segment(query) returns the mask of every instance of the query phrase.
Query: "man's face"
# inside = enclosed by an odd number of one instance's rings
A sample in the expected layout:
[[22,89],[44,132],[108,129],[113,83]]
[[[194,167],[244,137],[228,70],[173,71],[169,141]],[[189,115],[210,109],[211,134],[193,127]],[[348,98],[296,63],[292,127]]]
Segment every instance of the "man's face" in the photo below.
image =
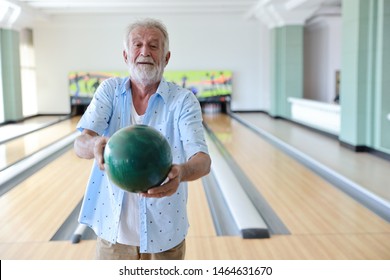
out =
[[138,27],[131,32],[129,39],[129,46],[128,53],[124,52],[124,57],[126,62],[129,67],[129,71],[131,79],[143,85],[151,85],[157,83],[161,80],[165,66],[167,65],[169,58],[169,53],[164,54],[164,48],[163,35],[160,30],[153,28]]

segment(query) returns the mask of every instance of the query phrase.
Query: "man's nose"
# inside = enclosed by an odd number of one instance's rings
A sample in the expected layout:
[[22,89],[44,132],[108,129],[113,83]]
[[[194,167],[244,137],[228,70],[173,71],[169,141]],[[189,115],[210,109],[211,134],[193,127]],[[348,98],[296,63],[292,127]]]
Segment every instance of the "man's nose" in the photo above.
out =
[[143,45],[141,48],[140,53],[141,55],[146,56],[150,56],[150,49],[147,45]]

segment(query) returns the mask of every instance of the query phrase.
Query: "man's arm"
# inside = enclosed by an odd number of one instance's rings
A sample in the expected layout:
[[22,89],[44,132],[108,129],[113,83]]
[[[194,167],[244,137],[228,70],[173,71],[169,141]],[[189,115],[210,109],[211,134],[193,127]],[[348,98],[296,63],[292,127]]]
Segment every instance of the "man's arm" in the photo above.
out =
[[81,158],[87,159],[91,159],[95,158],[98,165],[101,170],[104,170],[104,160],[103,156],[104,148],[108,140],[108,138],[100,136],[95,132],[91,130],[84,129],[81,135],[76,138],[74,142],[74,149],[77,156]]
[[192,181],[200,178],[206,175],[210,172],[211,160],[210,156],[208,154],[201,152],[194,154],[187,162],[186,162],[180,165],[181,171],[180,177],[180,181]]
[[168,175],[169,181],[161,186],[152,188],[146,192],[141,194],[146,197],[158,197],[169,196],[173,194],[177,191],[180,182],[188,181],[192,181],[200,178],[206,175],[210,172],[211,163],[211,159],[209,155],[203,152],[199,152],[193,156],[186,162],[182,164],[178,165],[173,165]]

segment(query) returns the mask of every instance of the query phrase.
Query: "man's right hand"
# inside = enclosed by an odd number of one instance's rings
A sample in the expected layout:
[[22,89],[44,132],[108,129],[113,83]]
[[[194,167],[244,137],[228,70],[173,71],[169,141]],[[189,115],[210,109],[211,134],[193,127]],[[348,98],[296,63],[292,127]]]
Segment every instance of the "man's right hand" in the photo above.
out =
[[84,129],[81,135],[76,138],[74,144],[74,148],[76,155],[80,157],[80,158],[91,159],[95,158],[96,162],[101,170],[104,170],[104,149],[108,141],[107,137],[100,136],[95,132],[91,130]]
[[98,165],[100,170],[104,170],[104,150],[106,145],[108,141],[108,138],[106,137],[96,136],[97,139],[96,139],[94,147],[94,157]]

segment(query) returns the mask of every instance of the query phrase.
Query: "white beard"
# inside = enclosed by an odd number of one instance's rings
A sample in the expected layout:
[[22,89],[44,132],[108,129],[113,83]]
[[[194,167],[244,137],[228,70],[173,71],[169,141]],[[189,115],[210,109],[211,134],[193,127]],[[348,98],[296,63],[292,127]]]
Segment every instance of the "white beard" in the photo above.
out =
[[155,65],[151,65],[141,64],[138,65],[135,63],[130,62],[128,65],[129,67],[129,73],[132,80],[145,86],[151,85],[157,83],[162,79],[164,67],[162,62],[161,60],[160,66]]

